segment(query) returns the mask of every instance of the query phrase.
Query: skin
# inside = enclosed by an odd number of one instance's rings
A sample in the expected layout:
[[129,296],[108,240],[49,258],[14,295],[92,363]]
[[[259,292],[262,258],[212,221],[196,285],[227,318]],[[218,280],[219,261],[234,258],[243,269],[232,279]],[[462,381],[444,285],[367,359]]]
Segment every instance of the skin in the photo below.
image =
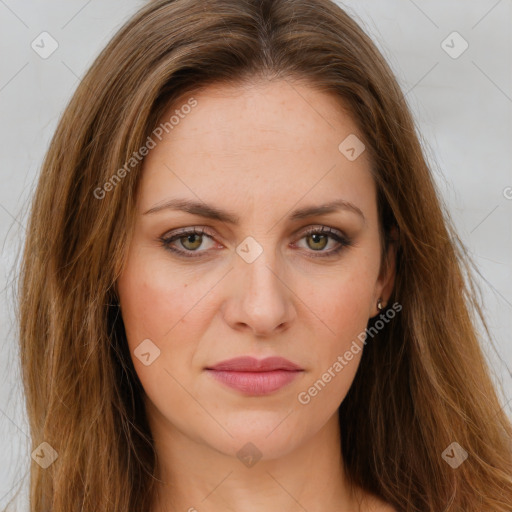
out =
[[[146,156],[137,206],[137,218],[125,266],[117,286],[132,360],[144,389],[147,414],[159,459],[159,483],[152,511],[179,510],[260,512],[265,511],[392,511],[384,503],[348,485],[342,466],[337,409],[349,390],[362,355],[362,350],[305,406],[297,399],[335,363],[365,329],[369,318],[380,313],[376,306],[379,296],[386,303],[394,283],[394,253],[388,269],[381,269],[376,190],[366,152],[350,162],[337,148],[348,135],[359,133],[354,122],[331,95],[283,80],[234,86],[214,85],[192,96],[199,102]],[[213,379],[204,368],[240,355],[285,357],[304,368],[297,378],[282,389],[261,397],[247,396]],[[150,214],[143,213],[171,198],[199,200],[238,215],[238,226],[181,211],[166,209]],[[349,209],[292,221],[288,216],[297,208],[322,204],[342,198],[358,207],[366,220]],[[171,246],[200,256],[191,259],[168,252],[159,239],[182,228],[207,227],[207,236],[174,240]],[[307,228],[328,226],[350,238],[354,244],[329,257],[318,257],[339,247],[336,239],[303,235]],[[250,235],[264,250],[251,264],[238,255],[235,249]],[[133,354],[138,345],[148,338],[161,352],[147,367]],[[248,441],[257,447],[262,459],[249,468],[236,455]],[[174,110],[187,102],[188,95],[162,118],[168,119]]]

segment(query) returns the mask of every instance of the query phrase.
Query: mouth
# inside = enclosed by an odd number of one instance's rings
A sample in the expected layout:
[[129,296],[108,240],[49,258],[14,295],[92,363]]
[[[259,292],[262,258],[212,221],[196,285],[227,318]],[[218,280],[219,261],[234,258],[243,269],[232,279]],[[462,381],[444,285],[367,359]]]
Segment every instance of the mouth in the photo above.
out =
[[296,364],[283,358],[277,357],[271,357],[261,360],[248,356],[227,360],[210,367],[205,368],[205,371],[218,381],[227,386],[240,392],[247,395],[258,396],[265,395],[279,390],[284,387],[298,377],[305,370]]

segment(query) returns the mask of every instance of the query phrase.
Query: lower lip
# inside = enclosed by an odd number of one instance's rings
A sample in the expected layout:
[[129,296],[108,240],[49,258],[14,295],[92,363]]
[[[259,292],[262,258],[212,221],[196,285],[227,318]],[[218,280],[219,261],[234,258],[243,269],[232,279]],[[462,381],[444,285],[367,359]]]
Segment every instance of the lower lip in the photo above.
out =
[[207,369],[206,371],[219,381],[230,387],[246,394],[255,396],[269,394],[282,388],[296,378],[303,370],[294,371],[282,370],[278,370],[262,372],[232,371],[224,371]]

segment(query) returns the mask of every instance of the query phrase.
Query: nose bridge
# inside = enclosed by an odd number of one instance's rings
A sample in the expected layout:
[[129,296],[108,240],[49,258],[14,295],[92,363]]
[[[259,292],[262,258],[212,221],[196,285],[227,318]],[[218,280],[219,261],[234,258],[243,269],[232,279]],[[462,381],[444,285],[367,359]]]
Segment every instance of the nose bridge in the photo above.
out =
[[[252,261],[245,260],[240,263],[244,270],[242,272],[247,276],[246,284],[251,288],[253,292],[259,293],[268,289],[276,287],[278,259],[276,255],[276,250],[271,245],[270,237],[265,245],[261,244],[260,254]],[[256,249],[252,248],[249,250],[253,251]]]
[[282,284],[278,278],[281,259],[274,245],[274,238],[270,235],[264,236],[260,236],[258,240],[253,237],[248,237],[237,247],[237,252],[240,257],[238,263],[240,267],[241,278],[250,297],[255,298],[269,294],[273,295],[278,294],[282,294]]
[[290,291],[284,283],[282,261],[274,245],[274,236],[261,236],[258,241],[255,237],[247,237],[237,248],[238,257],[235,265],[236,295],[236,305],[232,311],[236,311],[235,317],[230,316],[231,321],[246,324],[254,330],[263,333],[269,333],[291,318],[290,314],[292,305],[290,301]]

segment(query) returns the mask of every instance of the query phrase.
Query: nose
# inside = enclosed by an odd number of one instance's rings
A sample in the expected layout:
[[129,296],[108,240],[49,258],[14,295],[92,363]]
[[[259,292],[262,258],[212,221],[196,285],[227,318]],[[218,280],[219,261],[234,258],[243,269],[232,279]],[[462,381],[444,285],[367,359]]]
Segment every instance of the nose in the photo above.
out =
[[252,263],[248,263],[237,255],[230,278],[234,284],[230,289],[230,294],[227,298],[224,305],[224,317],[227,323],[234,329],[239,331],[250,330],[255,336],[267,337],[288,328],[296,316],[295,302],[291,284],[278,260],[274,252],[267,248]]

